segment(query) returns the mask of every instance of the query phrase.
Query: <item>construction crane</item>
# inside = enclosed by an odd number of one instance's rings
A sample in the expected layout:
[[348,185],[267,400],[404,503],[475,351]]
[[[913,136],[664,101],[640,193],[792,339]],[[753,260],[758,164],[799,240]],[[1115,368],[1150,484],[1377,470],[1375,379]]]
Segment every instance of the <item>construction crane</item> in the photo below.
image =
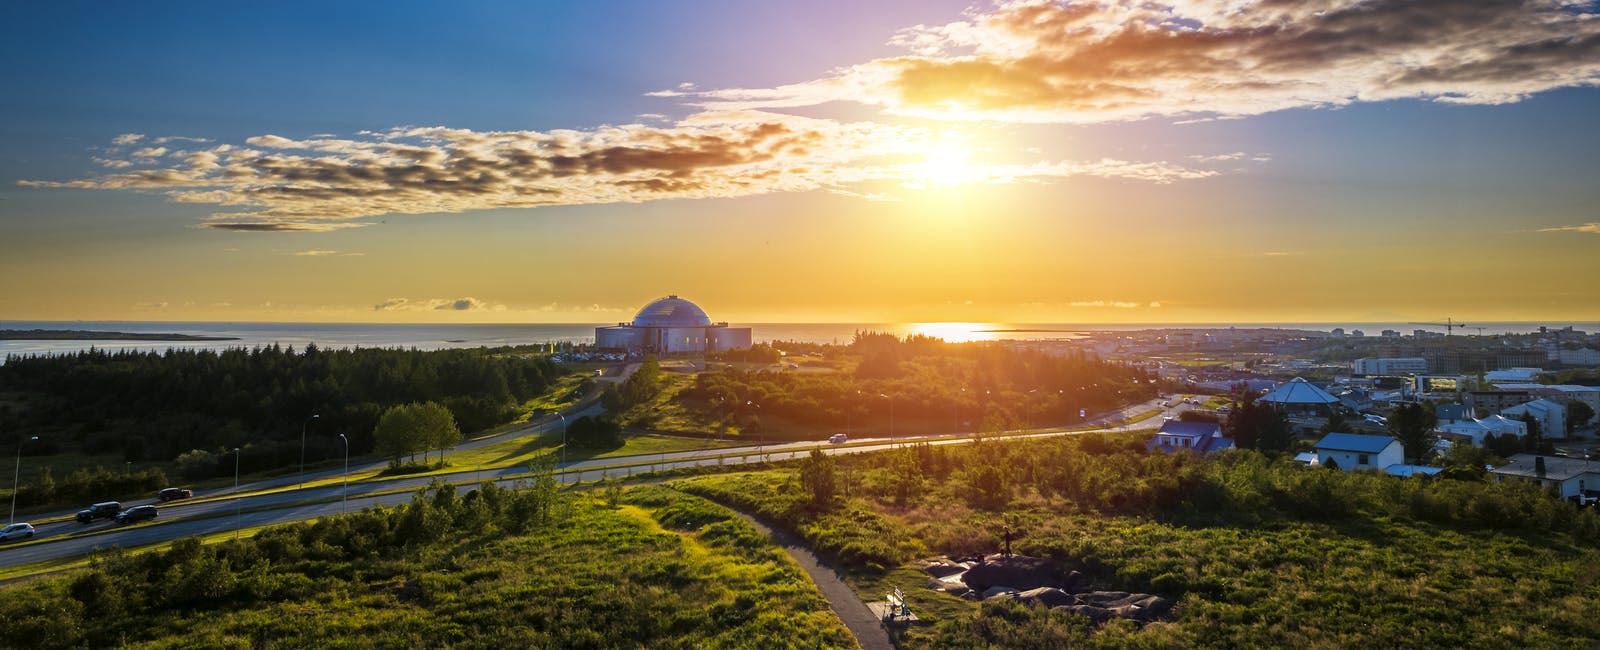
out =
[[1455,322],[1452,318],[1447,318],[1445,322],[1413,322],[1407,324],[1440,327],[1446,328],[1446,336],[1450,336],[1454,329],[1461,328],[1463,329],[1467,327],[1465,323]]

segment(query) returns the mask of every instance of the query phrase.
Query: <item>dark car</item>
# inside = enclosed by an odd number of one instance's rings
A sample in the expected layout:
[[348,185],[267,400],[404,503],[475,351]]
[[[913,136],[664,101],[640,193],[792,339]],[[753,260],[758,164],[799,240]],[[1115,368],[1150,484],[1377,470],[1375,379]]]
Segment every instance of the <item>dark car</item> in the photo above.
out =
[[87,524],[96,519],[103,518],[114,518],[122,509],[119,502],[111,501],[107,502],[97,503],[86,509],[79,511],[76,515],[76,520],[81,523]]
[[115,516],[115,522],[123,524],[129,524],[152,519],[156,517],[158,512],[154,505],[143,505],[134,507],[120,513]]
[[189,498],[193,496],[192,490],[180,488],[164,488],[158,494],[160,501],[169,501],[178,499]]

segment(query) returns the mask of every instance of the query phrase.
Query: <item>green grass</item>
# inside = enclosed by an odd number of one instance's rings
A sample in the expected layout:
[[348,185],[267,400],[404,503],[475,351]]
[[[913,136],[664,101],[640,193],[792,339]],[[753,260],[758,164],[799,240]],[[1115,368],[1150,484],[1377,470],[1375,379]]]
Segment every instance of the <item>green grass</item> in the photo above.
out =
[[[1244,453],[1211,462],[1136,453],[1137,436],[1120,434],[1099,439],[993,444],[944,454],[936,450],[875,454],[847,460],[853,497],[822,510],[807,505],[795,468],[692,477],[672,484],[751,511],[797,533],[850,571],[848,581],[864,600],[879,600],[890,587],[902,587],[922,622],[900,633],[900,647],[1513,647],[1558,648],[1590,646],[1600,635],[1600,545],[1593,540],[1594,518],[1528,489],[1445,480],[1424,482],[1269,464]],[[933,554],[995,553],[1002,524],[1019,533],[1018,552],[1052,558],[1087,574],[1100,589],[1157,593],[1180,600],[1174,621],[1141,627],[1121,621],[1096,627],[1077,617],[1023,607],[971,603],[925,589],[926,578],[908,561]],[[982,505],[971,498],[985,466],[1004,466],[1008,485],[1003,505]],[[896,498],[896,486],[908,476],[915,482],[908,499]]]
[[[422,505],[265,530],[259,541],[227,542],[200,549],[186,543],[149,558],[115,557],[98,567],[0,588],[0,612],[34,647],[115,646],[140,648],[273,646],[280,647],[650,647],[853,648],[852,638],[798,567],[754,529],[720,506],[660,487],[629,488],[611,498],[580,496],[566,499],[548,523],[517,533],[501,515],[485,521],[468,500],[442,507]],[[377,544],[359,531],[382,519],[407,531],[419,522],[450,531]],[[165,586],[144,583],[150,570]]]

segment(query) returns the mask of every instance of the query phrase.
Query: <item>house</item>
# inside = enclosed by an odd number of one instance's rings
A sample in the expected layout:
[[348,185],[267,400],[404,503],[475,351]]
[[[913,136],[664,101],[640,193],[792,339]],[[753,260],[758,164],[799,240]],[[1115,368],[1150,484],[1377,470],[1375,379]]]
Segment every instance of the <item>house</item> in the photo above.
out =
[[1342,470],[1367,469],[1381,469],[1404,462],[1403,446],[1396,438],[1389,436],[1363,435],[1344,433],[1329,433],[1316,443],[1315,448],[1319,465],[1327,466],[1331,464]]
[[1441,417],[1441,423],[1437,427],[1437,431],[1452,439],[1465,441],[1475,446],[1482,446],[1489,435],[1498,437],[1508,435],[1521,439],[1527,435],[1527,424],[1518,420],[1510,419],[1500,415],[1493,415],[1482,419],[1472,418],[1460,420],[1444,421]]
[[[1526,391],[1536,396],[1550,400],[1564,406],[1568,401],[1578,401],[1586,403],[1595,413],[1600,414],[1600,386],[1564,385],[1553,385],[1519,383],[1515,384],[1496,384],[1497,388],[1503,390]],[[1578,424],[1585,425],[1589,423],[1584,422]]]
[[1585,459],[1537,455],[1524,453],[1513,455],[1507,464],[1490,470],[1496,481],[1519,481],[1530,482],[1555,491],[1561,498],[1572,498],[1591,495],[1600,491],[1600,462],[1589,461]]
[[1443,468],[1427,466],[1402,464],[1396,464],[1385,467],[1383,471],[1390,475],[1404,478],[1413,476],[1430,477],[1434,476],[1442,472]]
[[1546,438],[1561,438],[1566,436],[1566,405],[1545,398],[1541,398],[1526,403],[1504,409],[1499,414],[1513,420],[1520,420],[1526,415],[1539,422],[1541,435]]
[[1188,451],[1203,456],[1233,447],[1233,440],[1224,437],[1220,424],[1213,422],[1187,422],[1176,420],[1167,420],[1147,444],[1148,450],[1165,452]]

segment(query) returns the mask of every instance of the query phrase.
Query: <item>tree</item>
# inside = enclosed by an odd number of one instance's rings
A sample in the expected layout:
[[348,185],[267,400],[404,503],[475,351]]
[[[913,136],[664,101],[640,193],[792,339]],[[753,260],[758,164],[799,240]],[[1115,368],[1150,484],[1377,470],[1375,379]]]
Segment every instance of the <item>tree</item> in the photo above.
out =
[[1226,433],[1238,446],[1263,451],[1286,451],[1294,440],[1293,432],[1285,416],[1276,410],[1259,403],[1252,394],[1246,393],[1238,401],[1236,407],[1230,415],[1226,427]]
[[450,411],[434,401],[393,406],[383,413],[373,433],[376,450],[382,455],[390,457],[392,464],[398,465],[401,456],[409,455],[414,456],[419,450],[425,453],[431,449],[440,449],[442,458],[443,450],[459,442],[461,434]]
[[1527,426],[1527,436],[1524,438],[1523,443],[1527,451],[1537,451],[1543,438],[1542,423],[1530,413],[1524,413],[1520,419]]
[[1430,450],[1432,439],[1431,432],[1438,421],[1432,409],[1428,404],[1411,402],[1402,405],[1388,418],[1388,425],[1393,436],[1400,441],[1404,448],[1407,459],[1413,461],[1422,461]]
[[1342,412],[1335,411],[1329,418],[1326,424],[1319,429],[1319,433],[1323,435],[1336,432],[1349,432],[1349,423]]
[[624,442],[621,435],[622,427],[615,419],[604,415],[597,417],[585,416],[575,419],[567,428],[567,436],[568,444],[575,448],[595,450],[605,450],[619,448]]
[[424,433],[424,450],[430,448],[439,450],[443,461],[444,451],[460,442],[463,437],[451,411],[443,405],[433,402],[426,402],[421,404],[412,405],[415,410],[415,416],[420,424]]
[[810,494],[812,504],[819,507],[826,507],[832,503],[837,493],[837,476],[836,461],[830,456],[814,449],[801,463],[800,472],[801,487]]
[[1580,428],[1587,425],[1596,414],[1594,410],[1588,403],[1577,400],[1569,400],[1567,404],[1567,433],[1570,435]]

